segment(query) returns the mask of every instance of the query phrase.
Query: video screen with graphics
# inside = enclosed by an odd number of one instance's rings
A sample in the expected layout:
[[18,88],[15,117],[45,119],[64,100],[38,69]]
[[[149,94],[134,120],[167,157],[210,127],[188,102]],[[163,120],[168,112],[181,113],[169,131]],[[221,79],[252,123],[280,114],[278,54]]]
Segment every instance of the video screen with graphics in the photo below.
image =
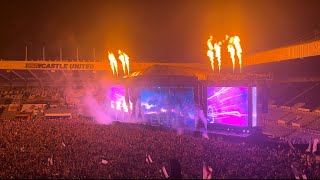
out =
[[145,121],[156,124],[166,124],[171,126],[190,127],[190,128],[195,127],[194,118],[195,114],[194,111],[194,95],[193,88],[188,88],[166,87],[154,87],[150,88],[141,90],[141,108],[140,110],[144,120]]
[[208,123],[215,123],[227,125],[239,126],[244,127],[248,126],[248,87],[207,87],[207,111]]
[[132,103],[130,101],[130,106],[128,105],[125,100],[125,88],[120,86],[114,86],[116,87],[111,87],[110,94],[110,104],[111,109],[115,111],[128,112],[129,108],[129,106],[131,110],[132,107]]

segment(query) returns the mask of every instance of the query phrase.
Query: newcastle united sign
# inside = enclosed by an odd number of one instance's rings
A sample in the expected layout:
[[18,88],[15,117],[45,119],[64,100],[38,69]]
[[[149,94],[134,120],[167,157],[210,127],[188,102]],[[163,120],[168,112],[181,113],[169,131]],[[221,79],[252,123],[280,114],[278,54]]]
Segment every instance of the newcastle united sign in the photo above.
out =
[[26,69],[49,69],[66,70],[93,70],[95,69],[95,65],[93,64],[79,64],[71,63],[73,64],[65,63],[26,63],[25,66]]
[[56,61],[0,61],[0,69],[4,69],[8,70],[12,69],[13,70],[61,70],[94,70],[92,71],[101,70],[105,70],[109,71],[110,69],[109,64],[105,62],[76,62]]

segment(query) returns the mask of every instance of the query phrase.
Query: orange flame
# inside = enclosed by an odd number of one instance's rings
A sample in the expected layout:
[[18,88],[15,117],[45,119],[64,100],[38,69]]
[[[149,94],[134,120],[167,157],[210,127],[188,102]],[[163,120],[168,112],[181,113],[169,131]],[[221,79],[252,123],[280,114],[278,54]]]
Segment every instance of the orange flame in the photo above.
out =
[[232,61],[233,66],[233,70],[234,72],[235,64],[235,49],[233,45],[234,43],[234,39],[232,36],[229,40],[228,48],[228,52],[230,52],[230,56]]
[[118,51],[119,55],[119,58],[122,63],[122,67],[123,67],[124,74],[126,74],[125,68],[126,69],[127,67],[128,74],[130,73],[129,66],[129,59],[128,55],[123,52],[120,50]]
[[125,62],[127,67],[128,75],[130,72],[129,59],[130,58],[126,55],[128,54],[123,53],[125,57]]
[[117,76],[118,76],[118,68],[117,61],[113,53],[108,52],[108,56],[110,63],[111,68],[114,76],[116,72]]
[[125,58],[128,72],[129,75],[130,73],[130,68],[129,59],[129,55],[128,57],[125,53],[125,57],[127,58]]
[[126,73],[126,63],[124,53],[120,50],[117,52],[119,53],[119,57],[118,57],[122,64],[123,72],[125,75]]
[[225,38],[226,39],[221,42],[223,43],[229,39],[229,36],[227,34],[225,37]]
[[207,42],[208,49],[207,54],[208,58],[209,57],[211,64],[212,69],[214,72],[214,54],[213,49],[214,49],[212,44],[211,42],[213,38],[211,35]]
[[[219,71],[220,73],[221,67],[221,45],[226,41],[228,42],[228,46],[227,47],[232,61],[233,67],[233,71],[234,73],[235,65],[235,55],[237,55],[237,57],[239,60],[240,74],[241,73],[242,63],[242,51],[240,43],[240,38],[237,36],[232,36],[226,35],[224,40],[214,43],[214,47],[212,44],[212,36],[207,40],[207,44],[208,48],[207,55],[210,59],[213,72],[214,70],[214,54],[217,59],[218,63]],[[213,50],[215,50],[215,55],[213,51]]]
[[242,61],[242,51],[240,43],[240,38],[237,36],[235,36],[234,39],[234,44],[236,51],[237,56],[239,60],[240,71],[241,73]]
[[220,45],[223,43],[219,42],[217,43],[215,43],[214,46],[215,54],[217,58],[219,70],[220,73],[221,65],[221,49]]

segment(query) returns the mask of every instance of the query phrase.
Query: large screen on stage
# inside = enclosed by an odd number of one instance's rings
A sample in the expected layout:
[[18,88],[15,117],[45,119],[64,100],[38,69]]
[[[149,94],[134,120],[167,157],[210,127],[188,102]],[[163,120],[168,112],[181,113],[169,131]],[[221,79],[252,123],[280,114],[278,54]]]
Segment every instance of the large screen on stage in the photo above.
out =
[[216,123],[220,124],[237,126],[246,127],[248,126],[248,87],[207,87],[207,111],[208,123]]
[[111,87],[110,98],[110,105],[111,109],[112,109],[116,111],[128,112],[129,108],[132,109],[132,104],[130,101],[130,106],[126,103],[125,98],[125,88],[120,86],[113,86],[115,87]]
[[141,111],[146,121],[152,121],[156,123],[166,123],[172,125],[176,125],[178,124],[185,127],[195,127],[194,118],[194,95],[193,88],[181,87],[152,87],[150,88],[145,88],[141,90]]

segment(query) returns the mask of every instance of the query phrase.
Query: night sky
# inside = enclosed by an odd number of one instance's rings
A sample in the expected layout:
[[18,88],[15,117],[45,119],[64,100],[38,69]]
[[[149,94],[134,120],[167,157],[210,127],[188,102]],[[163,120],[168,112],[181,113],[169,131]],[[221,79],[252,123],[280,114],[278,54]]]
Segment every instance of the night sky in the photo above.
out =
[[25,56],[25,45],[28,45],[30,59],[42,59],[42,47],[45,43],[47,59],[59,59],[59,48],[63,47],[63,59],[76,59],[76,50],[78,46],[80,59],[92,59],[93,48],[96,48],[96,59],[106,59],[107,50],[115,52],[120,49],[126,52],[130,57],[132,61],[147,62],[207,62],[206,52],[207,48],[206,43],[209,36],[213,35],[215,39],[223,39],[226,34],[239,36],[244,54],[249,54],[294,43],[304,38],[305,35],[312,34],[320,30],[320,0],[205,0],[99,0],[1,0],[0,9],[0,20],[1,24],[0,37],[0,59],[10,59],[23,60]]

